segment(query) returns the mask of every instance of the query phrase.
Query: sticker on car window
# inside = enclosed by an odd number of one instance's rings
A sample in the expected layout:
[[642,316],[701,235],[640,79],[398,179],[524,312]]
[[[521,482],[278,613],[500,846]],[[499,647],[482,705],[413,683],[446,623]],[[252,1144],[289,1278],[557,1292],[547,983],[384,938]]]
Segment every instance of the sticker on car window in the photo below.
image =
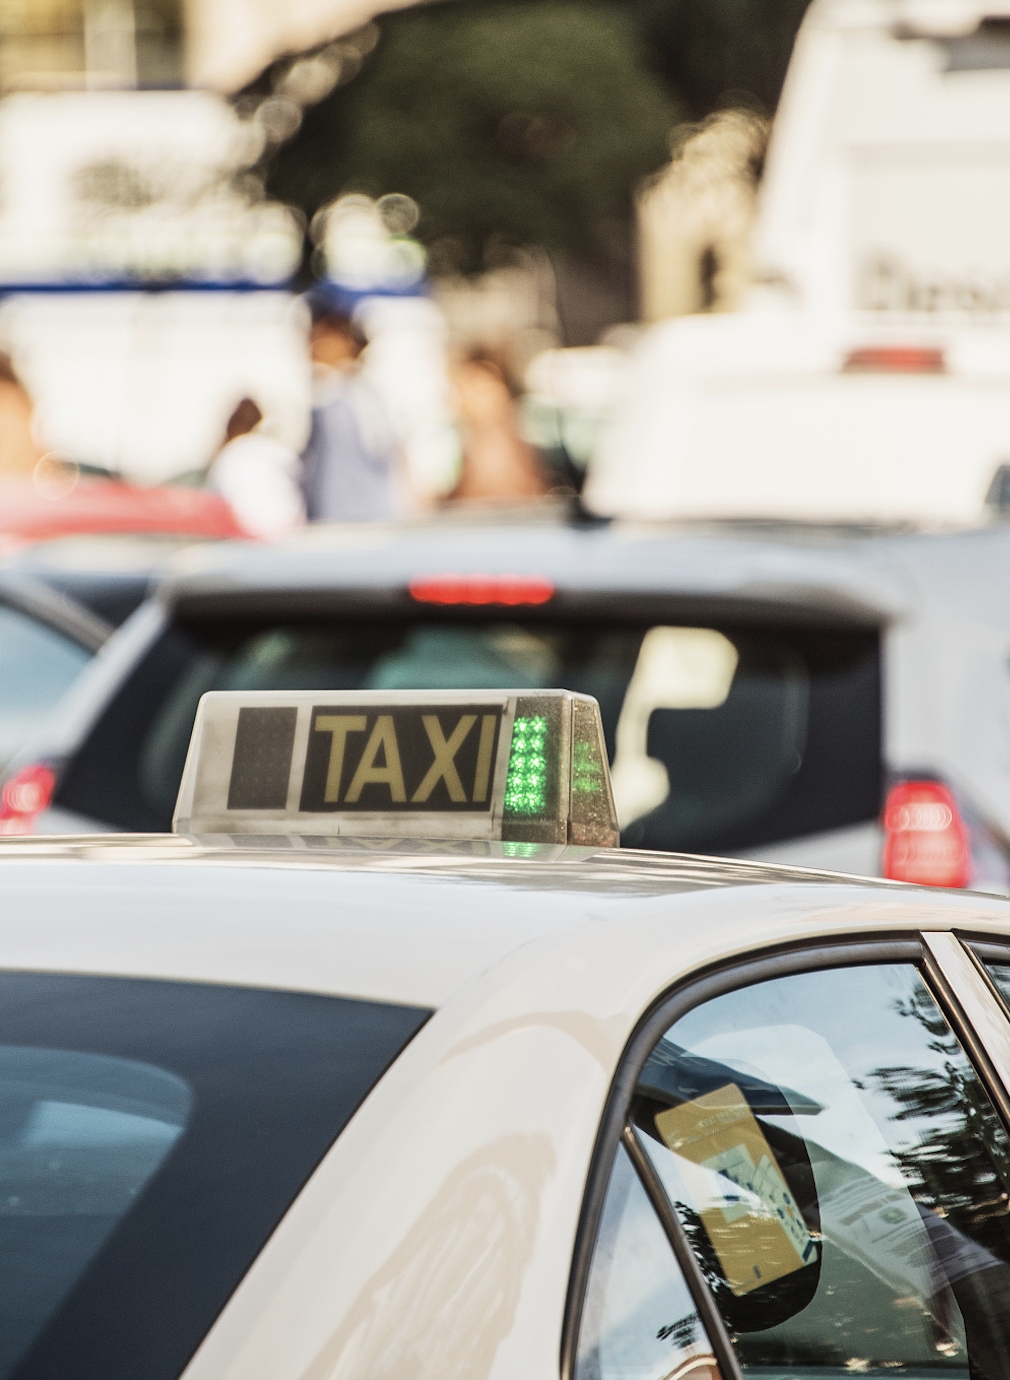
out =
[[739,1087],[733,1083],[655,1115],[655,1125],[665,1144],[680,1160],[680,1167],[732,1293],[741,1296],[803,1268],[815,1259],[815,1244],[772,1150]]

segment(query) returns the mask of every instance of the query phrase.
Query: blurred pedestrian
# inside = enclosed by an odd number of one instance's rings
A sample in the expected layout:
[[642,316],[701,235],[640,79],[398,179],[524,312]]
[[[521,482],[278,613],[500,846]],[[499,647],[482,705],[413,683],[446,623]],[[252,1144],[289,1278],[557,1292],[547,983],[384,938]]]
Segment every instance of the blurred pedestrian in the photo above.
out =
[[8,354],[0,351],[0,478],[31,475],[43,452],[33,436],[33,406],[30,396],[18,376]]
[[462,445],[462,468],[459,482],[449,496],[450,501],[477,500],[496,502],[525,502],[545,496],[548,486],[534,448],[522,437],[516,403],[518,392],[503,362],[488,353],[475,350],[452,373]]
[[237,404],[226,425],[224,442],[208,473],[207,484],[223,496],[231,506],[239,523],[250,535],[266,539],[279,538],[305,521],[305,512],[300,483],[300,460],[293,450],[259,429],[264,415],[254,399],[245,397]]
[[323,287],[308,296],[312,320],[310,346],[315,378],[315,398],[310,435],[304,454],[303,482],[308,520],[339,521],[383,520],[393,515],[393,478],[396,444],[384,404],[360,370],[360,360],[367,341],[352,318],[336,309]]

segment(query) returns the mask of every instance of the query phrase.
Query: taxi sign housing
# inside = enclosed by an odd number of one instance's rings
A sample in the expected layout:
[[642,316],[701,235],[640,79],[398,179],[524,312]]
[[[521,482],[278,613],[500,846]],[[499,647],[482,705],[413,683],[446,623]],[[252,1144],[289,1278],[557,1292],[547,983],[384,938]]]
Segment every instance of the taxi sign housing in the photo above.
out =
[[507,690],[402,692],[325,690],[300,692],[210,692],[201,697],[173,820],[176,833],[474,839],[616,847],[619,836],[598,703],[590,697],[556,689],[517,694]]

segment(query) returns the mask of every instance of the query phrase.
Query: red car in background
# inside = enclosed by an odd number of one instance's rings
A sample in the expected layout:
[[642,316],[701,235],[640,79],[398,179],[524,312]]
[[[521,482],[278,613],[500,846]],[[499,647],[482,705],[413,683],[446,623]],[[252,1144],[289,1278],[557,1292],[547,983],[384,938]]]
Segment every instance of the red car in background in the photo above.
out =
[[0,481],[0,555],[14,553],[33,543],[82,534],[162,534],[214,539],[239,538],[247,536],[223,497],[203,488],[180,486],[140,487],[113,478],[95,477],[78,473],[75,466],[63,466],[44,475]]

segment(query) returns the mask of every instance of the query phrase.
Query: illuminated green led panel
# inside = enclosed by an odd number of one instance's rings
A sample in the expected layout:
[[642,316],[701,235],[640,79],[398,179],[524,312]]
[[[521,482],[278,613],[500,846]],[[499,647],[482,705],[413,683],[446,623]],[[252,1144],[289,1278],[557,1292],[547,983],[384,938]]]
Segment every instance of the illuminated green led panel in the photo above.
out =
[[504,800],[505,813],[513,816],[534,817],[543,815],[547,808],[548,765],[547,752],[548,721],[544,716],[515,718]]
[[605,791],[605,781],[603,765],[592,744],[576,741],[573,745],[572,780],[572,794],[598,796]]

